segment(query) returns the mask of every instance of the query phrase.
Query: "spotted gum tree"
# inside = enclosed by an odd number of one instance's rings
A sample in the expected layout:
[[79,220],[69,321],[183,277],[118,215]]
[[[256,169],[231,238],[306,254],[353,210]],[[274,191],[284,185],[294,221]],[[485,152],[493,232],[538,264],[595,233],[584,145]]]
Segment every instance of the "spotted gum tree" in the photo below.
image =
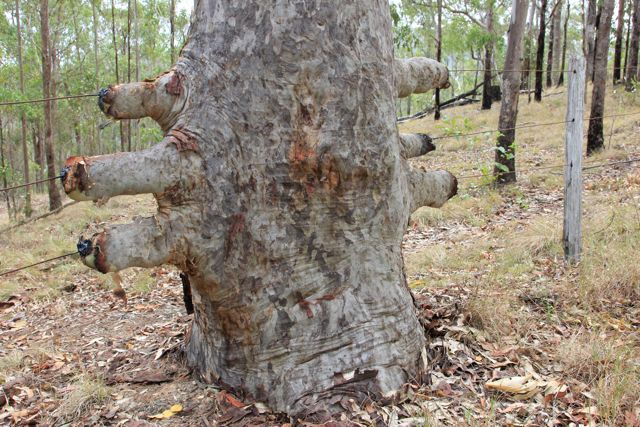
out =
[[360,398],[390,394],[404,383],[420,377],[425,368],[425,339],[403,271],[401,242],[410,214],[421,206],[439,207],[457,192],[457,180],[447,171],[420,171],[406,161],[434,149],[428,136],[397,133],[394,99],[448,85],[447,68],[425,57],[394,61],[388,1],[384,0],[342,0],[339,7],[328,1],[201,0],[196,3],[188,40],[173,68],[153,81],[116,85],[104,90],[99,98],[102,111],[116,119],[154,118],[165,133],[162,141],[146,151],[67,159],[66,193],[75,200],[94,200],[127,194],[154,193],[159,212],[130,224],[110,226],[85,240],[84,263],[104,273],[128,268],[173,264],[190,275],[195,313],[185,345],[187,359],[204,381],[215,381],[249,398],[267,403],[272,409],[298,414],[331,407],[329,398],[338,393]]

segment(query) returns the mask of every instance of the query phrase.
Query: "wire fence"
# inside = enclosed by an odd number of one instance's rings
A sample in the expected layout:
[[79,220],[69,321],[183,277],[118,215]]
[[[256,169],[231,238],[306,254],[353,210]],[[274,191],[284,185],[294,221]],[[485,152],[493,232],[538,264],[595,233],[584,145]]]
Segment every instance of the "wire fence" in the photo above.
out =
[[[438,140],[460,138],[493,133],[500,133],[528,128],[551,126],[570,123],[576,119],[539,123],[533,123],[507,128],[490,129],[470,132],[457,132],[433,136],[431,140]],[[98,96],[97,92],[89,94],[71,95],[37,99],[0,102],[0,106],[10,106],[60,100],[85,98]],[[80,252],[75,251],[0,273],[0,277],[8,275],[36,266],[75,255]],[[603,167],[640,162],[640,157],[631,159],[587,165],[581,170],[588,170]],[[62,178],[63,174],[57,176],[12,186],[0,189],[0,193],[6,192]],[[582,119],[587,122],[597,120],[635,115],[640,115],[640,111],[607,115],[596,117],[586,117]],[[569,166],[565,164],[558,164],[522,169],[518,169],[520,173],[563,168]],[[456,178],[461,180],[487,177],[486,173],[477,173],[479,174],[460,175]],[[462,72],[485,72],[485,69],[452,69],[449,73]],[[491,70],[491,72],[502,73],[511,71],[522,72],[539,72],[540,70],[533,69],[523,70],[504,70]],[[34,220],[48,216],[76,203],[72,202],[64,205],[55,211],[42,215]],[[496,171],[491,175],[494,179],[501,175],[515,173],[515,171]],[[32,221],[28,220],[2,230],[4,232],[25,225]],[[569,70],[550,70],[553,72],[569,73]],[[490,182],[485,185],[494,184]],[[548,72],[549,70],[542,70]]]

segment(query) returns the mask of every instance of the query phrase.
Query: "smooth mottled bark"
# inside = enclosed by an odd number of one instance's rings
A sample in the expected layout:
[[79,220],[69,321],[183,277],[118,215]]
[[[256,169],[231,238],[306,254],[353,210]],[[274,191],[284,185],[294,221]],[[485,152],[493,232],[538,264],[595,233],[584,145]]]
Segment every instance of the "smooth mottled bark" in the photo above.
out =
[[[2,182],[3,188],[8,187],[7,174],[7,166],[5,161],[4,146],[4,133],[2,117],[0,117],[0,172],[2,175]],[[13,218],[13,211],[11,203],[8,192],[4,191],[2,193],[6,203],[8,216],[10,219]]]
[[155,216],[116,226],[82,240],[84,263],[102,272],[172,263],[188,275],[194,311],[193,322],[185,344],[187,360],[201,378],[268,405],[273,409],[303,415],[335,410],[330,397],[340,395],[360,400],[389,394],[425,373],[425,340],[403,273],[401,241],[410,214],[420,206],[439,206],[456,193],[457,180],[446,171],[428,172],[412,168],[405,159],[429,151],[431,142],[423,136],[399,135],[396,126],[395,97],[448,86],[448,72],[441,64],[421,58],[394,61],[389,10],[387,0],[343,0],[338,8],[326,1],[291,2],[286,0],[197,1],[187,42],[173,69],[153,82],[115,85],[101,95],[102,109],[116,118],[154,116],[166,133],[161,144],[141,152],[92,157],[75,157],[67,160],[66,192],[76,200],[105,198],[123,194],[154,193],[160,209]]
[[[24,70],[22,56],[22,40],[20,16],[20,4],[19,0],[15,0],[17,40],[17,45],[19,73],[19,86],[20,92],[24,97]],[[30,182],[29,157],[27,138],[27,130],[26,115],[23,109],[20,114],[21,124],[21,143],[23,158],[23,172],[24,182],[26,183]],[[25,187],[25,205],[23,211],[25,216],[28,218],[32,215],[31,196],[31,187]]]
[[622,77],[621,65],[622,61],[622,54],[623,34],[624,24],[625,4],[625,0],[618,0],[618,9],[616,30],[615,37],[614,59],[613,78],[613,85],[617,84],[621,81]]
[[505,59],[505,70],[503,74],[502,99],[498,126],[499,132],[497,143],[495,158],[494,176],[497,183],[502,184],[516,181],[515,156],[516,155],[514,146],[517,117],[521,75],[520,70],[520,59],[522,51],[522,41],[527,11],[527,0],[514,0],[512,6],[511,19],[509,27],[507,49]]
[[564,81],[565,70],[567,47],[568,25],[570,14],[570,2],[571,1],[567,0],[567,7],[564,21],[563,38],[562,55],[560,63],[560,70],[558,76],[557,83],[557,87],[563,85]]
[[584,31],[583,46],[586,62],[586,71],[587,81],[591,81],[593,74],[593,64],[595,56],[595,44],[597,12],[597,0],[587,0],[588,5],[585,26]]
[[[48,183],[49,205],[49,210],[52,211],[57,209],[62,205],[58,185],[54,179],[57,175],[55,160],[55,152],[53,139],[52,120],[52,113],[51,100],[44,103],[44,144],[47,169],[47,177],[51,179]],[[41,45],[43,94],[43,98],[47,98],[51,97],[52,56],[50,47],[49,36],[49,19],[48,0],[40,0]]]
[[607,65],[609,40],[611,25],[611,21],[614,5],[614,0],[604,0],[600,18],[595,50],[594,73],[594,78],[591,102],[591,109],[587,142],[587,156],[604,148],[603,121],[607,72]]
[[[491,109],[493,99],[492,98],[491,90],[492,76],[492,60],[493,42],[491,38],[486,43],[484,47],[484,68],[483,79],[484,83],[483,85],[481,109],[486,110]],[[493,17],[494,13],[493,6],[493,2],[490,2],[486,15],[486,30],[491,36],[493,32]]]
[[640,39],[640,0],[633,0],[633,19],[629,49],[625,78],[625,86],[627,91],[633,90],[638,68],[638,51]]
[[546,87],[548,88],[552,86],[552,72],[554,59],[553,54],[554,56],[555,28],[556,20],[555,15],[551,17],[551,24],[549,30],[549,35],[547,55],[546,82]]
[[[437,18],[436,51],[436,59],[439,63],[441,61],[442,49],[442,0],[437,0]],[[439,120],[441,116],[440,109],[440,89],[436,87],[435,92],[435,107],[434,120]],[[409,111],[407,111],[407,115],[411,115]]]
[[547,0],[541,0],[539,23],[539,29],[537,42],[536,61],[535,89],[534,98],[535,102],[541,102],[542,94],[543,62],[544,62],[544,50],[546,26],[546,19],[545,17],[547,4]]
[[552,83],[557,82],[561,65],[562,45],[563,23],[562,19],[563,5],[563,0],[558,0],[558,3],[554,6],[553,25],[553,29],[551,32],[553,39],[553,51],[552,58],[553,56],[552,67]]
[[530,0],[530,2],[524,40],[522,68],[521,86],[521,90],[528,90],[530,86],[530,78],[531,58],[533,51],[534,29],[534,22],[536,15],[536,0]]

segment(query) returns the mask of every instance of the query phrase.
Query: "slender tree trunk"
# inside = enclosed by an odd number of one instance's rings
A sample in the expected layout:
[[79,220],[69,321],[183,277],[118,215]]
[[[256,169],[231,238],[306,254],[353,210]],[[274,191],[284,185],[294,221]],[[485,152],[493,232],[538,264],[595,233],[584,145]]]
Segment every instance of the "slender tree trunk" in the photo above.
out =
[[487,110],[491,109],[492,103],[492,93],[491,89],[492,83],[492,59],[493,43],[492,39],[493,35],[493,15],[494,13],[493,0],[488,3],[488,9],[486,15],[486,30],[489,35],[489,40],[485,43],[484,50],[484,69],[482,99],[481,110]]
[[[343,409],[331,398],[348,396],[358,402],[390,393],[423,375],[426,361],[425,340],[405,278],[400,244],[411,212],[423,205],[438,206],[456,192],[456,179],[446,171],[426,172],[414,168],[405,160],[434,149],[427,135],[397,135],[395,98],[446,86],[449,77],[445,66],[421,57],[395,61],[387,0],[349,0],[294,3],[289,0],[230,0],[223,2],[197,1],[186,45],[173,69],[152,82],[124,84],[109,89],[101,98],[103,108],[117,119],[153,116],[166,134],[162,143],[142,152],[67,159],[66,192],[77,201],[125,194],[155,193],[161,214],[112,227],[83,241],[83,261],[102,272],[172,263],[189,274],[195,316],[185,344],[186,359],[200,378],[243,393],[244,398],[264,402],[275,410],[310,416]],[[202,58],[215,58],[215,67]]]
[[[128,0],[127,5],[127,82],[130,83],[131,81],[131,0]],[[131,140],[131,122],[132,121],[128,120],[123,121],[124,132],[126,140],[127,151],[132,151]]]
[[[114,0],[111,0],[112,24],[112,41],[114,50],[115,70],[115,76],[116,84],[120,83],[118,48],[116,37],[115,4]],[[126,151],[126,132],[125,127],[122,121],[119,123],[120,141],[120,151]]]
[[553,57],[554,53],[554,41],[555,43],[554,37],[556,20],[554,15],[551,19],[551,25],[549,31],[549,36],[547,58],[546,83],[546,87],[548,88],[552,86],[552,71],[554,59]]
[[621,67],[622,59],[623,30],[624,28],[625,0],[618,0],[618,8],[615,45],[614,56],[613,83],[617,84],[621,81],[622,77]]
[[600,18],[595,50],[596,56],[594,64],[594,80],[591,104],[591,111],[588,131],[587,152],[587,156],[604,148],[603,121],[605,98],[607,71],[606,73],[608,55],[609,41],[611,22],[614,6],[614,0],[604,0]]
[[588,0],[588,6],[584,31],[584,49],[586,61],[586,70],[587,82],[592,80],[593,72],[593,66],[595,47],[595,34],[597,15],[597,0]]
[[[20,113],[21,125],[21,143],[23,158],[23,172],[24,182],[26,183],[30,182],[30,175],[29,156],[27,140],[27,130],[26,115],[22,108]],[[19,0],[15,0],[16,16],[16,22],[18,49],[19,83],[20,92],[24,97],[24,70],[22,56],[22,41],[20,15],[20,5]],[[27,186],[25,189],[25,196],[24,215],[28,218],[32,215],[31,196],[31,188]]]
[[555,7],[555,12],[553,18],[554,22],[552,36],[553,34],[553,48],[552,75],[552,81],[557,82],[559,73],[561,66],[560,62],[562,53],[562,41],[563,27],[562,14],[563,4],[562,0],[559,0],[557,5]]
[[175,4],[175,0],[170,0],[170,9],[169,13],[170,29],[170,59],[172,65],[175,61]]
[[557,87],[562,86],[564,82],[565,67],[566,61],[567,46],[568,28],[568,24],[570,16],[570,0],[567,0],[567,7],[566,14],[564,22],[563,37],[562,56],[560,66],[560,71],[558,77],[557,83]]
[[[441,61],[442,51],[442,0],[437,0],[437,14],[436,53],[436,59],[439,63]],[[434,119],[439,120],[441,116],[440,109],[440,90],[438,87],[435,91],[435,108]],[[411,114],[408,111],[407,115]]]
[[[58,184],[54,179],[57,175],[55,164],[55,150],[52,131],[52,114],[51,101],[45,101],[44,106],[45,136],[45,149],[47,168],[47,177],[51,179],[48,183],[49,203],[49,209],[54,210],[61,207],[61,200],[58,188]],[[41,38],[41,49],[43,73],[43,98],[51,98],[52,65],[52,59],[49,40],[49,17],[48,0],[40,0]]]
[[[139,31],[138,8],[138,0],[134,0],[134,9],[133,7],[134,21],[135,42],[134,46],[135,54],[135,81],[140,81],[140,45],[139,41],[140,35]],[[135,145],[136,149],[139,149],[141,144],[140,123],[138,119],[133,121],[134,127],[133,125],[135,136]]]
[[521,90],[528,90],[530,77],[531,59],[533,48],[533,31],[536,7],[536,0],[530,0],[529,10],[528,15],[526,28],[525,32],[526,36],[524,38],[524,49],[522,65]]
[[536,61],[536,68],[535,89],[534,100],[537,102],[541,102],[542,94],[542,79],[543,73],[544,51],[546,24],[546,14],[547,0],[541,0],[540,13],[539,28],[537,44]]
[[629,10],[627,14],[627,29],[625,43],[625,48],[624,61],[623,66],[621,72],[623,74],[623,78],[624,80],[624,75],[626,72],[629,53],[630,34],[631,30],[631,24],[632,8],[629,8]]
[[638,53],[640,34],[640,0],[633,0],[633,23],[631,31],[631,35],[627,65],[625,81],[627,91],[632,91],[636,80],[638,65]]
[[515,159],[516,153],[514,145],[515,137],[515,128],[517,120],[518,103],[520,88],[520,59],[522,52],[522,41],[527,12],[527,0],[514,0],[512,6],[511,19],[508,32],[508,40],[503,77],[502,97],[498,127],[499,131],[495,160],[494,175],[498,184],[502,184],[516,181],[516,170]]
[[[0,115],[0,172],[2,176],[2,182],[3,188],[8,187],[7,172],[7,166],[5,161],[4,146],[4,133],[2,117]],[[13,218],[12,212],[12,208],[10,199],[8,191],[3,191],[2,193],[6,203],[9,220]]]
[[97,31],[99,23],[98,22],[96,7],[96,0],[91,0],[92,12],[92,19],[93,41],[94,64],[95,68],[95,87],[97,92],[100,88],[99,65],[98,35]]

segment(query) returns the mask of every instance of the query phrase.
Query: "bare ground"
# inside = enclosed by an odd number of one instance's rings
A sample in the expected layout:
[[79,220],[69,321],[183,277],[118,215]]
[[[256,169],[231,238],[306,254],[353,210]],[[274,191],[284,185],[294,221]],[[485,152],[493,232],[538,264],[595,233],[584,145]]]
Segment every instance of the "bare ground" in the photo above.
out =
[[[636,260],[640,245],[640,165],[631,163],[588,170],[585,176],[584,225],[584,256],[579,266],[567,267],[562,260],[562,168],[521,173],[518,185],[498,190],[487,185],[488,177],[462,178],[460,194],[441,210],[424,209],[416,213],[403,243],[408,281],[416,296],[426,333],[431,337],[428,352],[432,370],[426,384],[406,384],[402,398],[393,402],[356,402],[336,396],[345,413],[331,425],[533,425],[640,425],[640,266]],[[73,257],[0,278],[0,424],[84,425],[313,425],[309,421],[289,419],[192,377],[181,359],[181,345],[190,321],[182,304],[182,291],[177,272],[168,268],[132,269],[123,274],[127,303],[113,295],[111,279],[83,268]],[[150,197],[112,199],[104,208],[84,203],[43,220],[0,235],[0,271],[72,250],[79,232],[88,223],[122,221],[155,209]],[[440,140],[437,151],[415,161],[429,169],[446,167],[461,176],[480,174],[492,165],[492,136]],[[523,170],[562,163],[563,126],[525,129],[517,133],[518,166]],[[445,120],[436,124],[429,118],[402,125],[403,130],[443,135],[492,128],[497,121],[497,111],[478,112],[476,105],[444,111]],[[635,158],[640,152],[640,115],[605,120],[609,146],[594,162]],[[520,103],[520,123],[556,121],[564,115],[564,96],[555,96],[541,105]],[[607,98],[608,114],[640,110],[640,101],[633,95],[616,93]],[[6,211],[0,211],[0,227],[7,224]],[[511,377],[510,381],[496,384],[490,382]],[[45,199],[36,197],[42,211]]]

